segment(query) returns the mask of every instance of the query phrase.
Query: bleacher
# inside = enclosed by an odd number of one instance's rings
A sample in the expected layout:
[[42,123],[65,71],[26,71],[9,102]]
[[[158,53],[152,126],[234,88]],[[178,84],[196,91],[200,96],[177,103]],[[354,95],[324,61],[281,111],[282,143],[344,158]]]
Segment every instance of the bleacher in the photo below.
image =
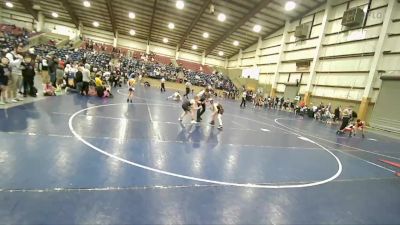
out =
[[186,69],[187,70],[199,72],[202,71],[202,65],[198,63],[182,60],[177,60],[178,65]]
[[158,63],[166,65],[170,65],[171,63],[171,59],[168,57],[159,55],[155,55],[154,58],[154,60]]
[[0,25],[0,48],[3,49],[10,49],[14,47],[14,45],[22,43],[26,47],[29,43],[30,32],[27,30],[23,28],[16,27],[15,25],[1,24]]

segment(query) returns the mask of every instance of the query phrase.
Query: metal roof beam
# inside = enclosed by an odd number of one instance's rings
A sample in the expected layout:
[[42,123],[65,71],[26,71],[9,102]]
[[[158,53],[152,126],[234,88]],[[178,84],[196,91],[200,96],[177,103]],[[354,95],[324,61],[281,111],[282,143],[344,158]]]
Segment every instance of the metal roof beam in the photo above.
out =
[[112,30],[114,35],[115,38],[116,36],[117,30],[115,21],[115,17],[113,12],[112,1],[110,0],[106,0],[108,12],[110,17],[110,21],[112,26]]
[[[290,23],[291,22],[298,20],[302,18],[306,15],[322,6],[322,5],[326,4],[326,1],[322,1],[321,3],[320,1],[316,3],[318,4],[312,8],[307,12],[297,17],[293,18],[290,19]],[[284,27],[284,25],[279,27],[278,28],[273,30],[264,36],[262,36],[262,40],[263,39],[273,34],[278,31]],[[249,45],[242,49],[246,49],[255,44],[257,41],[253,42]],[[234,55],[230,56],[231,57]]]
[[150,26],[148,38],[148,40],[149,42],[151,37],[154,21],[156,8],[157,2],[157,0],[154,0],[153,9],[152,7],[153,11],[152,9],[152,14]]
[[201,8],[195,18],[191,23],[180,40],[178,46],[178,50],[179,50],[186,40],[195,26],[198,22],[205,11],[212,1],[213,0],[205,0]]
[[38,13],[37,11],[33,9],[33,5],[31,1],[27,0],[19,0],[20,4],[22,4],[22,5],[37,22],[38,20]]
[[270,3],[274,1],[272,0],[262,0],[256,5],[239,21],[232,27],[224,33],[224,35],[219,38],[207,48],[205,54],[207,55],[206,56],[211,53],[214,49],[228,37],[252,18],[256,14],[258,13]]
[[69,2],[67,1],[69,0],[60,0],[61,3],[64,8],[65,8],[69,15],[73,23],[76,27],[78,30],[79,28],[79,20]]

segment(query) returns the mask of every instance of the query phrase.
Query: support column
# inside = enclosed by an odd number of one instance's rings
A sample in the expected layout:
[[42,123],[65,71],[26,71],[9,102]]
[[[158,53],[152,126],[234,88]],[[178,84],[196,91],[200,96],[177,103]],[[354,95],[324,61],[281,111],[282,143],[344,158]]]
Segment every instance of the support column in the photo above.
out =
[[178,60],[179,58],[179,45],[177,45],[175,53],[175,60]]
[[228,58],[225,58],[224,68],[227,69],[229,64],[229,62]]
[[279,73],[281,65],[281,61],[283,60],[284,52],[284,51],[286,48],[286,41],[288,34],[290,24],[290,20],[286,20],[281,41],[280,48],[278,56],[278,60],[277,62],[275,71],[273,77],[272,86],[270,94],[271,98],[274,98],[276,95],[277,83],[279,79]]
[[80,21],[79,23],[78,29],[77,33],[77,35],[76,39],[78,39],[82,36],[83,38],[83,25]]
[[118,31],[116,31],[115,36],[113,40],[113,47],[115,47],[116,49],[118,42]]
[[146,50],[146,54],[149,54],[150,52],[150,41],[147,42]]
[[36,29],[37,32],[42,32],[44,27],[44,16],[41,10],[40,12],[39,10],[38,15],[38,19]]
[[332,9],[332,1],[328,0],[325,9],[323,19],[322,18],[321,32],[318,39],[317,43],[317,47],[312,61],[310,67],[310,73],[305,92],[304,97],[304,101],[306,105],[309,105],[312,92],[313,84],[315,80],[316,74],[316,70],[319,63],[319,58],[322,52],[323,47],[322,45],[324,42],[325,34],[327,30],[328,24],[328,20],[329,20]]
[[242,49],[240,49],[238,56],[237,62],[237,66],[238,68],[241,67],[242,61],[242,55],[243,57]]
[[255,59],[253,65],[255,67],[257,67],[257,64],[260,63],[261,48],[262,46],[262,38],[263,37],[259,36],[258,42],[255,54]]
[[202,59],[201,63],[204,67],[206,59],[205,51],[203,51],[202,55]]
[[368,76],[366,85],[358,112],[358,116],[361,120],[365,120],[368,112],[368,107],[371,100],[371,95],[373,91],[373,85],[376,77],[378,73],[377,71],[380,60],[383,54],[382,53],[385,40],[386,42],[388,28],[390,24],[393,11],[395,7],[396,1],[394,0],[388,0],[388,5],[383,22],[377,43],[375,49],[374,56],[372,60],[370,70]]

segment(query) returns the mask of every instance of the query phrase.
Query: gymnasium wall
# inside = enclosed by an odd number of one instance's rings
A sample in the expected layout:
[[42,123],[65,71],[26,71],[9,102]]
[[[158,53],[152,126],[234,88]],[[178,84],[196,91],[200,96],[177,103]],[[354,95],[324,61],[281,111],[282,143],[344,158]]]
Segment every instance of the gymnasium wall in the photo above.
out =
[[[350,105],[357,109],[362,99],[368,76],[388,5],[388,0],[371,0],[368,16],[364,27],[355,29],[346,29],[341,25],[342,15],[347,8],[360,7],[366,11],[370,0],[334,0],[332,10],[328,18],[326,31],[322,43],[318,43],[322,30],[322,22],[325,10],[324,5],[298,20],[290,22],[287,32],[287,39],[282,41],[284,29],[276,32],[263,39],[258,62],[255,62],[256,58],[254,46],[242,50],[242,57],[239,53],[228,60],[228,68],[242,68],[257,65],[261,71],[259,83],[272,85],[274,74],[279,63],[277,87],[278,94],[283,95],[285,90],[285,84],[294,82],[298,79],[301,85],[299,91],[302,96],[305,92],[310,73],[309,69],[299,70],[296,66],[296,61],[312,61],[317,51],[317,46],[321,45],[319,60],[316,66],[316,75],[312,85],[312,93],[311,102],[315,103],[322,101],[326,103],[331,102],[342,105]],[[379,76],[385,74],[400,74],[400,21],[400,3],[396,1],[395,6],[389,26],[386,39],[382,55],[379,59],[378,70],[372,86],[371,103],[374,104],[379,93],[381,83]],[[302,41],[296,40],[294,33],[296,25],[309,23],[311,27],[308,38]],[[282,53],[282,60],[278,63],[280,50]]]
[[0,8],[0,23],[5,24],[13,24],[19,27],[24,27],[29,30],[34,30],[35,26],[35,22],[32,16],[28,14],[17,12],[3,8]]

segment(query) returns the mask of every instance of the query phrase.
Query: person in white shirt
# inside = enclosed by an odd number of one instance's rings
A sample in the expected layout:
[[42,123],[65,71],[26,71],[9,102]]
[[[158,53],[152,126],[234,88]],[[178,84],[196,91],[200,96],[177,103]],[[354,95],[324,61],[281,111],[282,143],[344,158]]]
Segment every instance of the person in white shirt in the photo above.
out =
[[22,47],[18,45],[17,45],[12,52],[10,52],[6,54],[6,58],[8,58],[9,62],[9,66],[11,69],[11,78],[9,84],[9,97],[12,99],[11,102],[16,102],[24,100],[22,98],[18,98],[17,93],[18,95],[18,90],[22,85],[22,75],[21,64],[23,61],[23,56],[19,53],[22,51]]
[[89,89],[90,75],[90,65],[85,63],[84,68],[82,72],[82,76],[83,80],[82,78],[83,83],[81,93],[81,95],[84,91],[87,96],[88,94]]
[[161,92],[165,92],[166,91],[165,88],[165,79],[166,78],[162,77],[161,82]]

